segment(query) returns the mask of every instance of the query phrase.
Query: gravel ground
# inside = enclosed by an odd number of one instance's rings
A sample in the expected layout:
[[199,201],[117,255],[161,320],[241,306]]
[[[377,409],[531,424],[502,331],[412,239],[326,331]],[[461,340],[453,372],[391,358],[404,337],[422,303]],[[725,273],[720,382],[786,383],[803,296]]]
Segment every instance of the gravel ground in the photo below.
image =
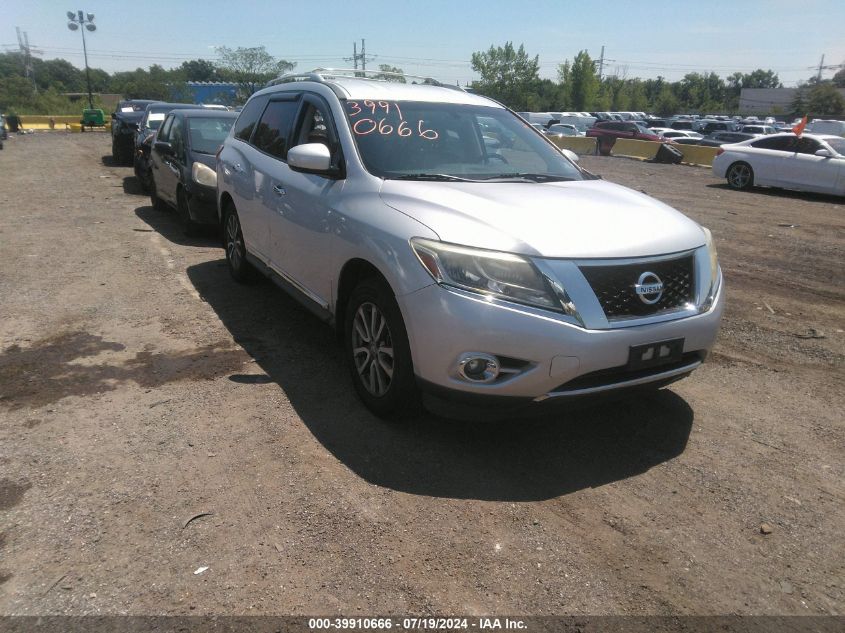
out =
[[714,230],[727,282],[728,304],[719,341],[710,362],[691,377],[643,400],[609,403],[548,418],[487,424],[450,421],[429,416],[405,425],[378,421],[361,406],[342,367],[332,332],[268,282],[242,288],[230,281],[216,237],[182,238],[172,214],[153,211],[128,169],[112,165],[107,134],[44,134],[10,138],[0,160],[0,614],[839,614],[843,613],[845,499],[843,409],[845,206],[842,199],[775,191],[733,192],[706,169],[594,157],[582,160],[589,169],[669,203]]

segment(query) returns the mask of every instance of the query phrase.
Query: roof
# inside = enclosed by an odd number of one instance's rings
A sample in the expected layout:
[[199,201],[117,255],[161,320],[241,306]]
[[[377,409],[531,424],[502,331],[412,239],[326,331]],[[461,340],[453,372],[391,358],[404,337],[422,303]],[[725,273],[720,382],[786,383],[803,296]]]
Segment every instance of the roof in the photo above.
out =
[[192,107],[194,108],[180,109],[179,108],[178,113],[189,118],[237,118],[238,113],[198,107]]
[[[339,98],[408,101],[420,101],[503,107],[499,104],[487,98],[467,92],[460,87],[441,83],[431,78],[374,71],[364,71],[345,69],[317,69],[307,73],[290,73],[271,82],[266,89],[260,92],[273,92],[281,86],[308,84],[322,84],[331,87]],[[394,75],[397,80],[388,81],[384,77]],[[357,76],[366,73],[374,76]],[[405,83],[398,81],[401,76]]]

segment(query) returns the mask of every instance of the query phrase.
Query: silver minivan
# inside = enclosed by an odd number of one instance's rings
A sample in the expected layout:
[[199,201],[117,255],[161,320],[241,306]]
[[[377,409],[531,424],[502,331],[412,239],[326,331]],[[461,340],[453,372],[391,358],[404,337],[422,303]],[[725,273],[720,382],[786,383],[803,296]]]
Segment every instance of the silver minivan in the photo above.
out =
[[497,102],[430,79],[404,77],[402,82],[371,78],[358,71],[319,71],[282,77],[250,98],[221,148],[217,164],[218,199],[229,270],[237,281],[246,281],[259,270],[339,330],[354,386],[364,403],[379,416],[414,412],[421,402],[461,402],[498,411],[636,387],[657,388],[685,376],[701,365],[715,342],[724,300],[721,271],[710,232],[662,202],[591,175],[520,117]]

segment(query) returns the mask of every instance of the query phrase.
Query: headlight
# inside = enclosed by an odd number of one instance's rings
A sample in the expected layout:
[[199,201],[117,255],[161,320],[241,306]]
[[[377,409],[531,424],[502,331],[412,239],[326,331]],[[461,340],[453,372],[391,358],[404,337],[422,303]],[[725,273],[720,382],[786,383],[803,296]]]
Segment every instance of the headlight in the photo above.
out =
[[717,251],[710,229],[702,227],[705,235],[705,244],[709,254],[710,270],[710,281],[709,290],[705,299],[705,305],[701,307],[708,310],[717,293],[719,286],[719,267]]
[[217,181],[217,175],[215,171],[203,164],[195,161],[192,168],[192,179],[198,184],[210,187],[216,187]]
[[482,250],[416,238],[412,238],[411,245],[420,261],[426,269],[439,284],[447,285],[493,297],[556,311],[570,313],[571,304],[558,296],[549,282],[528,259],[514,254]]

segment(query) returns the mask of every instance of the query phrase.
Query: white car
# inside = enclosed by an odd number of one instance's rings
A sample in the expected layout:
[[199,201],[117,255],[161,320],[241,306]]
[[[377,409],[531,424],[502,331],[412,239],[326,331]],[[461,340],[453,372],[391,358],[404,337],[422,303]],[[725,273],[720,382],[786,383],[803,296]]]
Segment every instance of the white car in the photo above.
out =
[[701,139],[705,136],[696,131],[689,130],[678,130],[668,129],[664,132],[661,132],[660,135],[667,139],[684,138]]
[[791,133],[766,136],[735,144],[723,145],[714,160],[712,167],[714,176],[727,179],[728,184],[734,189],[743,190],[756,186],[768,186],[845,196],[845,138],[829,135],[819,135],[805,134],[799,137]]

